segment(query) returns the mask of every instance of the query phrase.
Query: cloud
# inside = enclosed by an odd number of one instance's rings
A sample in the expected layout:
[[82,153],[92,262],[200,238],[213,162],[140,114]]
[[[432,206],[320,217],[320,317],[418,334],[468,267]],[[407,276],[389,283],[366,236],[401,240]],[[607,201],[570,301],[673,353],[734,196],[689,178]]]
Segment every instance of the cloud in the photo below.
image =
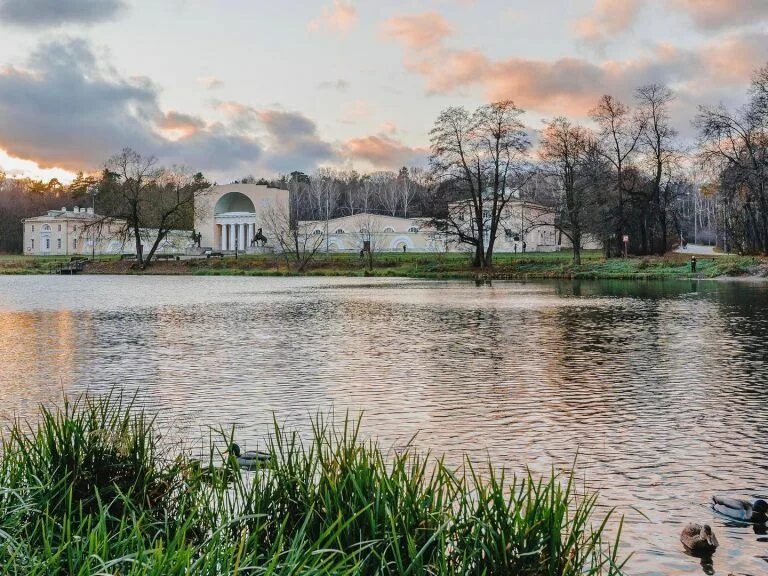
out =
[[381,30],[384,36],[402,43],[408,49],[422,51],[438,48],[446,38],[453,34],[453,29],[439,12],[427,12],[419,14],[395,16],[383,22]]
[[259,119],[268,133],[270,142],[263,160],[265,166],[269,169],[283,173],[294,170],[310,171],[323,162],[333,161],[337,156],[333,146],[322,139],[318,133],[316,123],[301,113],[276,110],[266,110],[257,112]]
[[219,88],[223,86],[223,81],[218,78],[214,76],[207,76],[205,77],[201,77],[197,79],[198,83],[202,85],[209,90]]
[[331,7],[324,6],[320,16],[310,21],[307,26],[308,30],[315,32],[323,29],[331,31],[346,33],[353,27],[357,20],[357,10],[353,5],[343,0],[333,0]]
[[191,136],[205,128],[205,122],[199,118],[189,115],[174,111],[168,111],[163,118],[158,121],[159,128],[165,131],[179,134],[182,136]]
[[[75,39],[44,43],[34,51],[23,69],[9,66],[0,75],[0,147],[14,157],[33,160],[43,168],[55,166],[71,170],[91,169],[99,167],[109,155],[127,146],[143,154],[157,155],[162,162],[184,164],[203,170],[228,170],[258,159],[261,154],[261,146],[255,138],[234,132],[221,124],[208,125],[200,118],[174,111],[166,113],[159,108],[159,88],[146,78],[123,78],[99,62],[87,41]],[[175,139],[163,134],[163,130],[174,130]]]
[[671,7],[685,12],[699,28],[709,31],[757,23],[768,19],[768,3],[763,0],[667,0]]
[[349,82],[340,78],[332,81],[323,81],[318,84],[318,88],[322,89],[326,89],[335,90],[341,92],[346,91],[349,87]]
[[600,45],[604,44],[630,29],[645,6],[653,5],[660,11],[674,11],[686,15],[698,29],[704,32],[723,31],[766,21],[768,17],[768,2],[759,0],[595,0],[591,13],[573,23],[572,27],[577,37],[589,43]]
[[114,19],[124,11],[127,6],[124,0],[0,0],[0,22],[31,28],[52,27],[73,24],[93,24]]
[[[664,43],[649,47],[645,53],[631,59],[593,61],[575,56],[549,60],[517,57],[494,59],[477,50],[460,50],[447,47],[443,41],[445,34],[434,35],[428,42],[418,31],[410,30],[408,34],[391,35],[402,45],[405,67],[424,78],[427,92],[431,94],[454,94],[479,89],[488,100],[512,99],[522,107],[546,114],[567,114],[584,117],[602,94],[609,93],[626,100],[632,99],[635,87],[651,82],[667,83],[680,92],[703,95],[718,93],[725,87],[734,93],[747,84],[752,70],[768,59],[768,33],[760,32],[745,35],[743,31],[719,37],[695,49],[680,49]],[[430,20],[411,18],[411,22],[426,22]]]
[[573,26],[574,30],[579,38],[587,42],[595,44],[602,44],[619,33],[625,32],[631,27],[644,4],[644,0],[597,0],[591,14],[576,21]]
[[343,143],[341,150],[342,155],[352,161],[364,161],[370,164],[374,169],[395,169],[405,166],[425,164],[429,151],[425,148],[413,148],[406,145],[387,134],[381,133],[379,134],[350,139]]

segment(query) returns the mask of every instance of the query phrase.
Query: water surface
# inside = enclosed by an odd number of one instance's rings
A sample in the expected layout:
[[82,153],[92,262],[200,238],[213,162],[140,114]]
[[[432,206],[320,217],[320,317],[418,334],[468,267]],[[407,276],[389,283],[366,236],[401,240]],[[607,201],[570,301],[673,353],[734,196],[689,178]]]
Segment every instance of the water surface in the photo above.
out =
[[364,432],[388,446],[404,444],[416,433],[416,443],[460,463],[462,454],[518,470],[527,465],[536,471],[569,470],[578,452],[577,475],[602,493],[601,503],[626,514],[625,551],[635,550],[629,574],[669,575],[702,573],[698,561],[683,555],[677,536],[687,521],[711,522],[722,543],[713,563],[716,574],[765,574],[768,570],[768,541],[750,527],[728,526],[705,506],[712,493],[768,494],[768,403],[766,399],[768,320],[768,289],[763,284],[574,282],[496,283],[491,286],[468,283],[369,279],[186,277],[0,277],[0,418],[34,414],[36,403],[56,401],[62,392],[103,391],[115,384],[140,390],[142,399],[184,428],[202,431],[204,425],[238,426],[238,436],[251,446],[267,433],[272,417],[306,429],[309,416],[319,411],[364,411]]

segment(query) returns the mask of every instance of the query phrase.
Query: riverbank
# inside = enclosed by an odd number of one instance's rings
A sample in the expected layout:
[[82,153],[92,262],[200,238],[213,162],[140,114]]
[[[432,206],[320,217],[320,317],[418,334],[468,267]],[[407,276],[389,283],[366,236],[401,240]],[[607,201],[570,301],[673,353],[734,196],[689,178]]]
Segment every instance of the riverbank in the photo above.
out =
[[[690,255],[674,253],[658,256],[605,259],[600,251],[587,251],[582,254],[582,265],[573,266],[571,252],[514,254],[502,254],[495,256],[493,270],[480,270],[473,268],[467,255],[455,253],[444,254],[426,253],[397,254],[389,253],[375,254],[373,261],[373,269],[369,271],[367,262],[353,254],[318,254],[301,275],[288,267],[284,259],[273,255],[253,255],[227,258],[166,260],[155,262],[145,271],[134,270],[130,261],[121,261],[113,257],[99,258],[86,266],[85,273],[94,274],[228,275],[245,276],[284,276],[299,275],[322,276],[372,276],[435,279],[610,279],[637,280],[741,278],[762,279],[768,277],[768,259],[749,256],[697,256],[697,271],[691,272]],[[53,257],[0,256],[0,274],[50,274],[51,268],[66,259]]]
[[215,435],[206,453],[197,460],[162,436],[154,418],[117,394],[66,401],[60,408],[41,408],[36,427],[17,422],[4,434],[0,454],[0,515],[3,531],[0,546],[0,566],[4,574],[87,574],[164,575],[261,573],[266,574],[370,575],[377,574],[496,574],[620,576],[623,564],[617,558],[618,541],[610,545],[603,533],[608,524],[620,534],[621,521],[598,511],[595,494],[576,495],[573,478],[551,476],[540,481],[529,475],[517,478],[488,470],[448,470],[441,461],[420,455],[413,450],[382,451],[377,444],[359,439],[359,421],[338,422],[317,417],[310,442],[277,425],[263,447],[266,459],[249,472],[229,452],[234,432]]

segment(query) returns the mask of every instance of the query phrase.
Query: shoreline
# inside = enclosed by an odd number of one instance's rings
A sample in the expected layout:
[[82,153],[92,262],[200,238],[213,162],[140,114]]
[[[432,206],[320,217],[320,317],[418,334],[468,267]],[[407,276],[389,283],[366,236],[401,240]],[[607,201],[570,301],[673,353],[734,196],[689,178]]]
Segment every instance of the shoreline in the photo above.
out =
[[[468,255],[460,253],[439,254],[429,253],[394,254],[384,253],[374,255],[373,271],[357,255],[333,253],[318,255],[302,273],[291,269],[281,257],[272,255],[242,256],[238,258],[165,260],[153,262],[146,270],[133,270],[131,261],[122,261],[112,257],[104,257],[88,263],[80,274],[91,275],[164,275],[187,276],[269,276],[383,277],[434,280],[499,281],[552,280],[621,280],[628,281],[701,280],[760,283],[768,280],[768,258],[722,255],[698,257],[697,272],[691,272],[688,255],[671,253],[663,256],[653,256],[605,259],[599,251],[583,253],[581,266],[573,266],[569,252],[513,254],[496,255],[492,270],[472,268]],[[58,265],[70,259],[60,257],[0,256],[0,275],[32,275],[51,274]]]

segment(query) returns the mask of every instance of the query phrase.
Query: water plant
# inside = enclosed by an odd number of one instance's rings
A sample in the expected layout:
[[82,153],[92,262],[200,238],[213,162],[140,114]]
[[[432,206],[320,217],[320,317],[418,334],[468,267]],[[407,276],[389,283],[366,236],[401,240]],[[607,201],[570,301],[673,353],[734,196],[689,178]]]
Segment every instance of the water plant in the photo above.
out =
[[161,433],[154,417],[118,392],[101,397],[83,396],[54,408],[42,407],[35,423],[11,422],[0,446],[0,573],[32,575],[69,574],[184,575],[253,574],[421,574],[620,575],[624,563],[617,560],[618,534],[610,547],[603,538],[612,514],[595,520],[596,494],[577,496],[572,476],[537,479],[531,474],[509,476],[490,467],[478,469],[468,461],[460,470],[450,469],[443,461],[409,448],[384,451],[373,441],[360,438],[360,420],[316,416],[309,439],[276,423],[268,439],[270,459],[260,471],[244,472],[226,450],[233,433],[212,438],[205,458],[193,457]]

